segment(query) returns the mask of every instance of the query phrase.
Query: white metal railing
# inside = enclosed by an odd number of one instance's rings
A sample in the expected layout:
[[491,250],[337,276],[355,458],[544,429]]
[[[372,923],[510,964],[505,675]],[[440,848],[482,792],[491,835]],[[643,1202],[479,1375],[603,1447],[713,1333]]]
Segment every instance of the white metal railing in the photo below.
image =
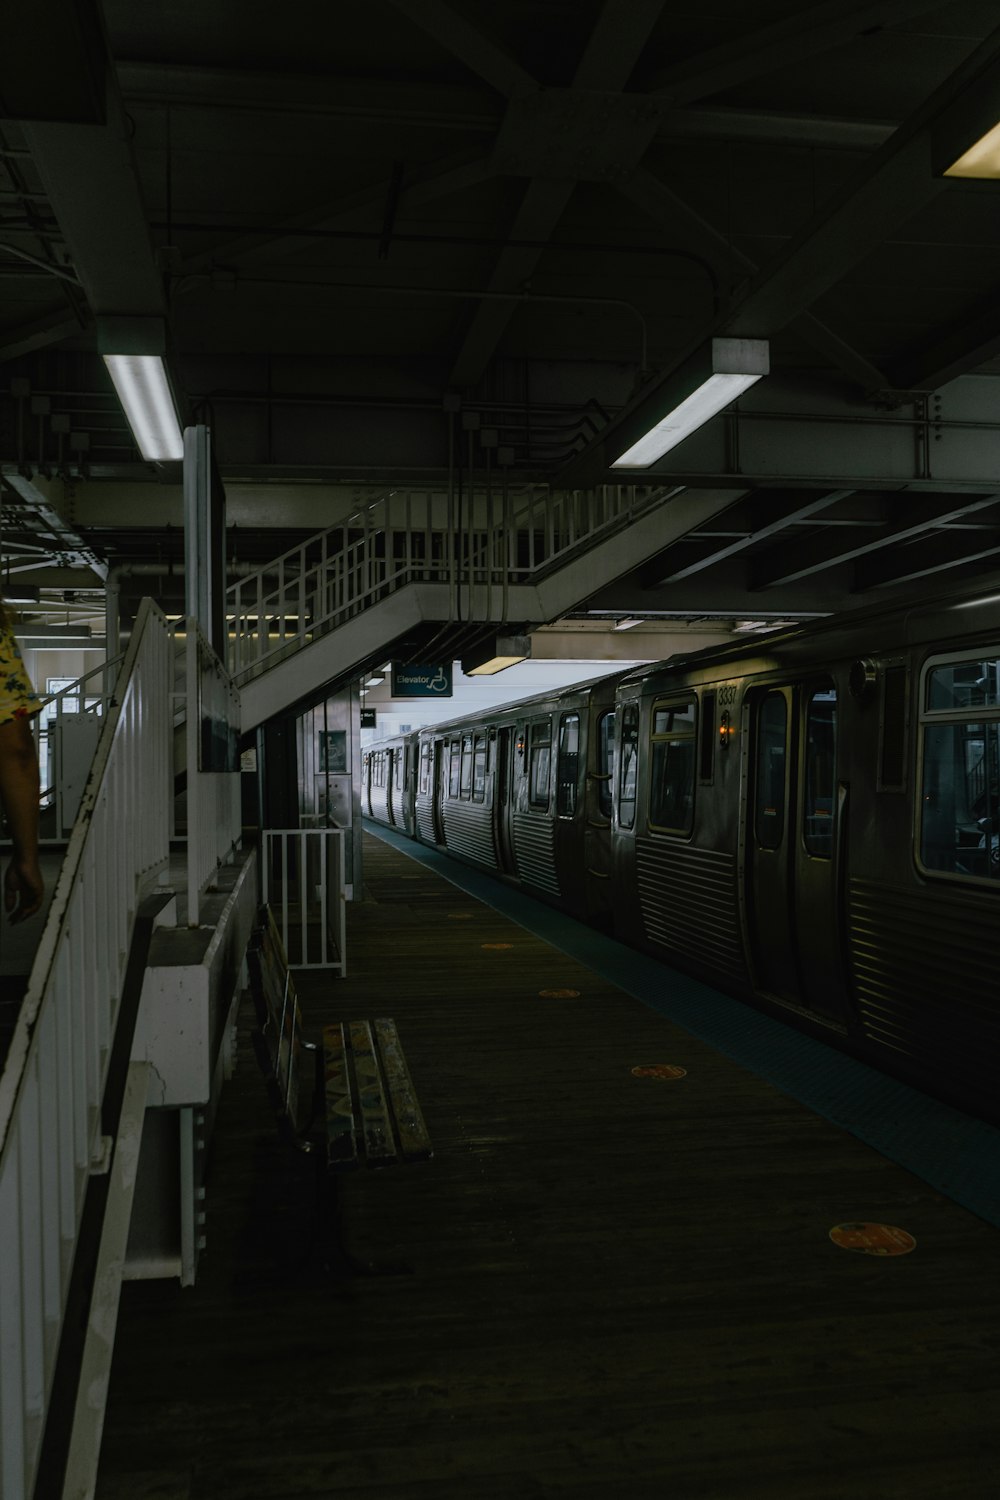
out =
[[345,830],[329,828],[262,830],[262,896],[274,913],[291,967],[326,969],[343,978],[347,973],[346,946]]
[[189,926],[198,926],[202,895],[222,865],[231,859],[242,835],[242,814],[238,751],[239,729],[239,696],[226,669],[199,628],[195,618],[187,618],[184,645],[184,696],[186,715],[187,905]]
[[392,491],[273,560],[263,569],[236,582],[228,589],[229,667],[237,681],[244,681],[409,583],[445,583],[450,589],[450,618],[471,618],[474,592],[476,617],[488,622],[506,619],[508,588],[534,582],[676,494],[677,486],[604,485],[592,490],[554,491],[545,486],[478,488],[460,497],[446,490]]
[[66,838],[74,823],[82,789],[81,775],[85,778],[100,731],[100,722],[112,694],[123,659],[122,655],[102,663],[55,693],[40,696],[43,711],[32,720],[43,778],[41,807],[52,809],[55,824],[49,835],[59,841]]
[[140,610],[50,907],[0,1083],[0,1489],[5,1500],[31,1496],[88,1177],[102,1162],[101,1109],[108,1061],[115,1033],[133,920],[139,900],[168,864],[171,796],[169,671],[170,641],[164,615],[147,599]]

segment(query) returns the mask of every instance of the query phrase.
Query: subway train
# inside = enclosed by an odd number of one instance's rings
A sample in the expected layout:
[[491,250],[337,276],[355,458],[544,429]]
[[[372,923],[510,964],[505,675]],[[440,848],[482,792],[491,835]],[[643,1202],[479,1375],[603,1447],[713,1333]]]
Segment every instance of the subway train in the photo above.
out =
[[1000,992],[997,951],[1000,928],[1000,584],[995,591],[857,612],[668,659],[380,742],[363,754],[362,810],[373,819],[486,870],[596,926],[984,1118],[1000,1122]]

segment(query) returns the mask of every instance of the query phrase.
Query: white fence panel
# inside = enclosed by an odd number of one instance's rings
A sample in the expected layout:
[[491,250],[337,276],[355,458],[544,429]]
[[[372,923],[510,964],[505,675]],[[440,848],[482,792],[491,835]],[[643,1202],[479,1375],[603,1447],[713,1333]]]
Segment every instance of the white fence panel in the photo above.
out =
[[345,830],[329,828],[304,828],[284,830],[264,830],[262,838],[262,889],[264,901],[269,904],[278,923],[290,967],[324,969],[344,978],[347,972],[346,943]]
[[102,733],[46,921],[0,1084],[0,1493],[7,1500],[31,1496],[88,1176],[101,1159],[100,1110],[117,1019],[133,917],[141,896],[168,864],[171,791],[170,751],[170,642],[166,620],[154,604],[143,603]]
[[186,620],[185,655],[188,926],[198,926],[202,896],[222,865],[230,860],[241,839],[242,819],[238,744],[239,736],[239,696],[226,669],[198,627],[195,618]]

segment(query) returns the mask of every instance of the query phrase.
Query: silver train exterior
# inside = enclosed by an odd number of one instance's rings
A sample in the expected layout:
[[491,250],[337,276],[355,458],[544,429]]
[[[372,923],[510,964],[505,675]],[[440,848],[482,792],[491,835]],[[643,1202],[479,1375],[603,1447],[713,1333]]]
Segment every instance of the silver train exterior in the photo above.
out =
[[[575,801],[560,798],[559,738],[571,691],[419,733],[413,792],[415,836],[511,879],[591,922],[611,922],[615,935],[980,1115],[1000,1120],[1000,989],[996,949],[1000,930],[1000,585],[913,606],[870,610],[640,668],[577,690],[581,730]],[[543,774],[540,757],[547,738],[550,754]],[[614,687],[614,718],[603,719]]]

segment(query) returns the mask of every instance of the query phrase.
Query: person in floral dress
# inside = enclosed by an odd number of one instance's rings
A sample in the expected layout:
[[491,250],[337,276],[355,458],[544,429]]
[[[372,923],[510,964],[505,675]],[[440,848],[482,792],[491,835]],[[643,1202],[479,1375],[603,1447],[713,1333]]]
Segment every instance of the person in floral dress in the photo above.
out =
[[13,848],[3,881],[4,909],[11,922],[19,922],[35,914],[42,904],[44,885],[39,862],[38,835],[40,786],[38,760],[30,720],[42,708],[25,670],[6,609],[0,601],[0,795]]

